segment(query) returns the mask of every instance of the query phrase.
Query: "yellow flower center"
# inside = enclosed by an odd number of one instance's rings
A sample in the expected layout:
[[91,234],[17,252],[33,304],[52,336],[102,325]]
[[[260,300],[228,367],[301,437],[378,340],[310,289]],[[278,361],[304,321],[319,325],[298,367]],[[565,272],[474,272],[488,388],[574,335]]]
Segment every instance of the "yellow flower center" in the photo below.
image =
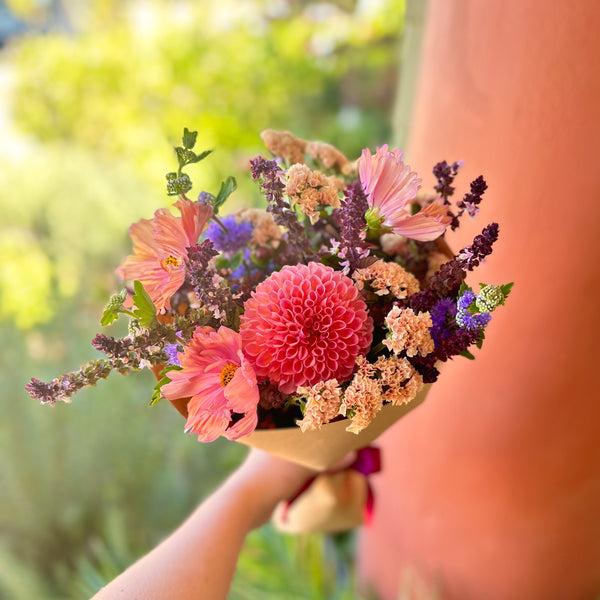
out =
[[172,255],[168,255],[166,258],[162,259],[161,264],[164,270],[168,270],[172,268],[179,268],[181,265],[181,260],[176,257]]
[[233,379],[234,375],[239,366],[232,363],[227,363],[223,368],[220,374],[220,382],[223,387],[227,386],[231,381]]

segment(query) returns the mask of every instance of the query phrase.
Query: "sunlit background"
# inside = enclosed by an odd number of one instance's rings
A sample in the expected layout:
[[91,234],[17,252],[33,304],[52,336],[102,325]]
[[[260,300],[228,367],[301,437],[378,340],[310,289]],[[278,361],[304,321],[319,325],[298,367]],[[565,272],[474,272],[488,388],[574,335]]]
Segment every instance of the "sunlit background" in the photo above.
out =
[[[77,396],[71,407],[41,408],[26,396],[22,387],[31,374],[46,379],[97,355],[88,342],[98,329],[101,307],[116,285],[113,269],[128,249],[127,226],[168,203],[163,175],[173,167],[172,147],[184,126],[199,130],[199,144],[216,152],[190,172],[197,188],[215,192],[224,176],[235,174],[240,185],[229,204],[229,209],[261,202],[246,170],[248,159],[262,150],[258,134],[266,127],[287,128],[304,137],[329,140],[353,158],[361,148],[389,140],[404,14],[403,0],[344,0],[325,2],[294,0],[0,0],[0,411],[0,597],[13,600],[87,598],[171,530],[239,462],[244,450],[226,441],[203,445],[183,434],[181,418],[167,405],[147,406],[152,385],[148,375],[113,379]],[[242,556],[231,599],[356,598],[352,565],[353,538],[288,538],[266,528],[252,536]]]

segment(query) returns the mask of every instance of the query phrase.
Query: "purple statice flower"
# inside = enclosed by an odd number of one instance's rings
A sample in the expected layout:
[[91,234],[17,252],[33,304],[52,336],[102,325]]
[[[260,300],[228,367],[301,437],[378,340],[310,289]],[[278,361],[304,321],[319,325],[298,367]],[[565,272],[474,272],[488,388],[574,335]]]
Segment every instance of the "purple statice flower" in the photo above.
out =
[[458,218],[466,211],[470,217],[474,217],[478,212],[482,197],[488,186],[483,176],[478,176],[470,185],[470,190],[461,201],[456,204],[459,209]]
[[470,309],[476,300],[477,297],[472,290],[466,290],[458,299],[456,305],[457,309],[456,316],[456,322],[462,329],[475,330],[481,330],[485,328],[491,319],[491,314],[488,312],[479,312],[473,313]]
[[165,344],[164,348],[164,352],[167,357],[167,363],[170,365],[182,366],[179,359],[178,356],[179,349],[179,345],[175,343]]
[[205,233],[205,237],[212,242],[216,250],[232,254],[245,247],[252,236],[253,226],[249,221],[238,221],[234,215],[227,215],[221,221],[225,229],[218,223],[214,221],[208,226]]
[[364,216],[368,208],[368,202],[359,180],[346,187],[345,198],[340,208],[335,211],[334,216],[339,226],[340,236],[338,254],[343,260],[343,266],[349,269],[356,268],[359,262],[364,260],[369,254],[365,239],[365,220]]
[[284,261],[294,264],[308,261],[315,258],[304,228],[298,221],[296,214],[291,208],[284,197],[285,186],[283,180],[284,173],[276,160],[268,160],[260,155],[250,161],[251,172],[253,179],[260,182],[261,188],[268,202],[267,211],[271,213],[278,224],[287,230],[284,239],[287,246],[282,257]]

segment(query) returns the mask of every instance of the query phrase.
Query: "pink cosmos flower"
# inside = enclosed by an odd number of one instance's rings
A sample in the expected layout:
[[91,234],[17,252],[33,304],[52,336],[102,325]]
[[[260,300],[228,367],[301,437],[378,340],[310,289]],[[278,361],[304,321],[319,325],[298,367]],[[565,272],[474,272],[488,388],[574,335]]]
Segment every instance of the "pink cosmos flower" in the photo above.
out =
[[244,351],[259,378],[269,378],[283,393],[294,393],[299,386],[310,386],[324,380],[337,379],[340,383],[348,379],[354,371],[356,358],[367,351],[371,344],[373,324],[364,301],[352,280],[340,272],[316,262],[306,265],[286,266],[258,285],[251,298],[246,301],[240,327]]
[[413,216],[410,211],[410,202],[414,199],[421,184],[420,178],[404,163],[403,154],[399,149],[389,150],[387,145],[382,145],[373,156],[369,149],[364,148],[358,162],[359,177],[369,205],[383,221],[383,225],[391,228],[394,233],[420,241],[432,241],[443,233],[451,221],[443,204],[436,202],[430,204]]
[[[242,353],[242,344],[240,334],[223,326],[216,331],[209,327],[198,327],[184,352],[178,354],[182,370],[169,371],[167,375],[171,381],[162,387],[163,396],[171,400],[190,397],[187,407],[188,413],[185,431],[197,434],[200,441],[207,442],[213,441],[222,435],[232,440],[250,434],[257,427],[257,406],[259,399],[259,393],[255,372]],[[234,413],[242,416],[239,420],[233,421]]]
[[133,254],[127,257],[117,269],[117,274],[125,280],[140,280],[159,311],[168,309],[171,298],[184,282],[185,276],[185,263],[187,256],[187,248],[194,245],[212,215],[212,207],[180,198],[175,204],[181,213],[181,217],[176,217],[167,209],[160,209],[156,211],[153,219],[143,219],[131,226],[129,231],[133,244]]

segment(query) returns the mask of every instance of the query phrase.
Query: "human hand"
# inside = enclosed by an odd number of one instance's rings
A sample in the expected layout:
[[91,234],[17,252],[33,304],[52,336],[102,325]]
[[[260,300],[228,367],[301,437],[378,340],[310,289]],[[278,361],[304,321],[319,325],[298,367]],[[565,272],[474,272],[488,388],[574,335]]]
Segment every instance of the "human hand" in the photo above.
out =
[[291,497],[315,472],[307,468],[274,456],[264,451],[256,449],[251,449],[245,460],[232,475],[226,484],[232,493],[243,494],[252,518],[251,527],[258,527],[266,522],[279,502]]

